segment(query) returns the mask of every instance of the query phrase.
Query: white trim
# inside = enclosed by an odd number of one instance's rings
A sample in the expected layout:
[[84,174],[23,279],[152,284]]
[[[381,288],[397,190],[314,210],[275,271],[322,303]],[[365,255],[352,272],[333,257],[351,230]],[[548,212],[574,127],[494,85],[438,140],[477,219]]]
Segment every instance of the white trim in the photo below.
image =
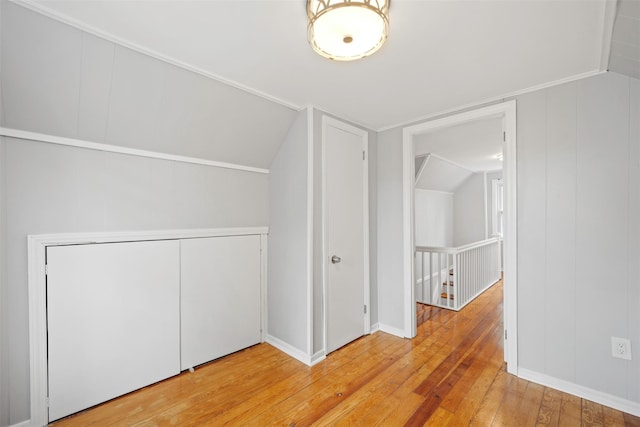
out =
[[311,355],[313,353],[314,331],[314,324],[313,320],[314,308],[314,256],[314,159],[314,112],[312,106],[307,109],[307,211],[307,335],[307,353]]
[[[246,228],[228,228],[184,230],[135,231],[123,232],[72,233],[60,234],[32,235],[27,236],[28,250],[28,291],[29,325],[30,363],[30,410],[31,418],[28,425],[41,426],[48,424],[47,385],[48,372],[47,363],[46,288],[45,258],[47,247],[61,245],[117,242],[122,241],[140,241],[195,238],[247,235],[262,235],[261,244],[266,242],[267,227],[248,227]],[[262,260],[266,260],[266,251],[263,251]],[[267,283],[261,283],[263,290]],[[262,307],[262,312],[266,311],[266,307]]]
[[373,334],[379,331],[380,331],[379,324],[377,322],[372,325],[371,326],[370,334]]
[[116,44],[153,58],[178,67],[198,74],[275,103],[294,110],[299,111],[304,108],[293,103],[231,80],[163,54],[114,35],[114,34],[100,30],[92,26],[60,13],[32,0],[8,0],[13,3],[55,20],[62,23]]
[[417,117],[413,119],[375,129],[378,132],[383,132],[392,129],[411,125],[449,115],[458,113],[468,109],[475,109],[480,108],[486,105],[504,101],[506,99],[513,98],[517,96],[556,86],[606,73],[606,71],[598,70],[595,70],[583,73],[552,81],[520,90],[474,102],[455,107],[426,115]]
[[29,320],[30,388],[30,424],[34,426],[43,426],[48,424],[48,380],[47,349],[46,338],[47,334],[46,317],[46,290],[45,262],[46,246],[28,236],[28,276]]
[[483,174],[483,185],[484,201],[483,199],[484,205],[484,238],[485,240],[489,238],[489,217],[488,208],[489,210],[488,203],[488,195],[487,174],[486,170]]
[[129,155],[188,163],[257,173],[268,174],[270,170],[255,167],[215,161],[206,159],[177,155],[163,153],[108,144],[56,136],[15,129],[0,127],[0,136],[2,136],[54,144],[74,147]]
[[265,342],[268,328],[268,302],[267,298],[268,286],[268,238],[267,233],[263,233],[260,237],[261,261],[261,342]]
[[16,424],[9,425],[9,427],[26,427],[37,426],[37,424],[32,424],[30,419],[18,423]]
[[[415,174],[415,164],[413,134],[409,128],[403,128],[403,135],[403,241],[403,282],[404,317],[403,321],[404,325],[403,336],[407,338],[412,338],[416,335],[417,323],[416,317],[414,275],[415,221],[415,185],[413,181]],[[382,324],[379,329],[383,330]]]
[[446,191],[438,190],[427,189],[415,188],[415,191],[426,192],[442,194],[449,195],[453,195],[456,193]]
[[495,178],[491,180],[492,203],[491,210],[491,236],[499,236],[498,223],[498,203],[499,205],[498,197],[499,193],[498,188],[503,186],[503,178]]
[[391,334],[398,337],[404,338],[405,336],[404,330],[390,326],[380,323],[378,325],[378,331],[379,331]]
[[370,334],[371,329],[370,325],[371,319],[370,275],[370,245],[369,202],[369,176],[368,165],[369,161],[368,138],[369,135],[367,131],[361,130],[364,132],[363,149],[364,153],[363,166],[363,230],[364,243],[363,248],[364,270],[364,304],[366,307],[364,326],[364,334]]
[[370,275],[369,242],[369,206],[368,163],[369,159],[368,150],[368,131],[351,125],[326,115],[322,115],[322,190],[322,259],[323,277],[322,281],[323,291],[323,316],[324,324],[323,347],[326,354],[328,347],[328,318],[327,281],[328,255],[326,249],[326,235],[327,233],[326,222],[326,130],[327,126],[332,126],[350,133],[360,136],[362,139],[362,148],[365,154],[365,159],[363,159],[363,217],[362,221],[363,231],[363,258],[364,268],[363,275],[364,299],[363,304],[367,306],[366,314],[364,312],[364,328],[363,335],[370,334],[371,329],[370,322],[371,309],[370,298]]
[[[299,361],[308,366],[312,366],[312,357],[308,354],[301,350],[271,335],[267,334],[265,342],[269,344],[293,358]],[[319,359],[316,363],[320,361]]]
[[508,339],[504,344],[505,357],[508,372],[517,376],[518,372],[518,319],[517,315],[518,301],[517,297],[518,283],[518,273],[517,243],[518,235],[517,186],[517,162],[516,101],[509,101],[505,107],[503,122],[503,129],[505,133],[505,140],[503,144],[503,234],[502,238],[503,246],[503,270],[505,322],[505,328],[508,332]]
[[311,358],[310,362],[310,366],[313,366],[321,362],[326,359],[326,354],[325,356],[324,350],[320,350],[312,355]]
[[608,407],[640,417],[640,403],[632,401],[613,395],[596,390],[568,381],[560,379],[524,368],[519,368],[518,374],[520,378],[548,387],[589,400]]
[[509,339],[505,345],[505,359],[508,364],[508,372],[517,375],[517,243],[516,148],[516,104],[513,100],[417,124],[403,129],[403,247],[404,337],[413,338],[416,333],[415,285],[414,273],[414,187],[413,182],[415,165],[413,136],[433,130],[488,117],[503,117],[503,126],[506,136],[504,144],[504,165],[503,177],[505,184],[505,274],[505,328],[509,333]]
[[[415,175],[415,186],[418,182],[428,163],[431,158],[432,154],[430,153],[423,156],[416,156],[415,158],[421,157],[425,157],[424,161],[421,165],[419,170]],[[418,189],[416,186],[416,191]],[[429,190],[424,190],[427,191]]]
[[600,28],[601,34],[601,38],[600,36],[601,43],[600,47],[601,51],[600,61],[599,65],[601,70],[606,71],[608,70],[613,32],[614,25],[617,13],[618,5],[617,7],[618,2],[615,0],[605,0],[604,10],[602,22],[602,27]]

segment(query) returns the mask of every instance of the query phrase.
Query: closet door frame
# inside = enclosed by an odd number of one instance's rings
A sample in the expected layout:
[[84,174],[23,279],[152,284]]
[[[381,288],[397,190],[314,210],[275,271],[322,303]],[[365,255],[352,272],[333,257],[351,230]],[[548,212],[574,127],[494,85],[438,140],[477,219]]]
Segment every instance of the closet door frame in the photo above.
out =
[[267,227],[247,227],[243,228],[226,228],[187,230],[169,230],[130,232],[76,233],[33,235],[27,236],[28,250],[28,282],[30,369],[30,425],[47,425],[49,421],[48,412],[47,322],[46,301],[46,247],[51,246],[160,240],[170,240],[209,237],[256,235],[261,236],[262,341],[266,330],[266,306],[265,302],[266,288]]

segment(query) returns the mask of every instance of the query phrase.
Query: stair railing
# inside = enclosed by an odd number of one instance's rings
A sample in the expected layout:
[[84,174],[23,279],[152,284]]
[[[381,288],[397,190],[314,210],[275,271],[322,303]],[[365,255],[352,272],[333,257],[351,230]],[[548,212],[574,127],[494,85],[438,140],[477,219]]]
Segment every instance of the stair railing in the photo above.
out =
[[500,239],[497,237],[458,247],[433,247],[417,246],[415,255],[416,275],[416,300],[423,303],[458,311],[499,280],[501,276],[501,268]]

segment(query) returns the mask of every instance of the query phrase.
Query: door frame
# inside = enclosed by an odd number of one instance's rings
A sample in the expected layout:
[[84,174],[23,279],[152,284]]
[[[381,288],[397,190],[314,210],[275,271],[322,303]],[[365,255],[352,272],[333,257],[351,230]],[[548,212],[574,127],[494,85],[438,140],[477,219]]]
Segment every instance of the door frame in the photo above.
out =
[[326,245],[326,177],[327,173],[326,150],[327,127],[332,126],[361,137],[362,141],[362,148],[364,153],[363,166],[363,216],[362,220],[363,232],[363,252],[364,256],[363,277],[364,300],[362,304],[368,307],[364,314],[364,328],[363,335],[370,334],[370,273],[369,244],[369,234],[368,157],[368,131],[361,129],[328,116],[322,115],[322,136],[321,140],[322,160],[322,264],[323,273],[322,277],[323,311],[323,348],[326,356],[328,347],[328,310],[327,285],[328,255]]
[[504,359],[507,363],[507,372],[517,375],[518,366],[517,349],[517,201],[516,123],[516,100],[505,102],[421,123],[403,128],[403,276],[404,330],[405,337],[412,338],[416,335],[416,312],[414,282],[414,197],[415,164],[414,157],[414,136],[420,134],[485,118],[502,118],[504,135],[503,150],[504,210],[504,324],[505,334]]

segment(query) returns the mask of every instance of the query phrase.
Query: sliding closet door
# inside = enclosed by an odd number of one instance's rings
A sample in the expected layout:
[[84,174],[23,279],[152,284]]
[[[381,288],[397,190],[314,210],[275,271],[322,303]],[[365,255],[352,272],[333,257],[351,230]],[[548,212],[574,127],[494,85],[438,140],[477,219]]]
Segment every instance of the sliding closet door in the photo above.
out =
[[54,420],[179,373],[180,361],[179,326],[179,241],[153,241],[52,247],[47,248],[47,266],[48,370],[50,407],[49,420]]
[[261,281],[260,235],[250,235],[181,240],[181,368],[184,370],[261,342]]

